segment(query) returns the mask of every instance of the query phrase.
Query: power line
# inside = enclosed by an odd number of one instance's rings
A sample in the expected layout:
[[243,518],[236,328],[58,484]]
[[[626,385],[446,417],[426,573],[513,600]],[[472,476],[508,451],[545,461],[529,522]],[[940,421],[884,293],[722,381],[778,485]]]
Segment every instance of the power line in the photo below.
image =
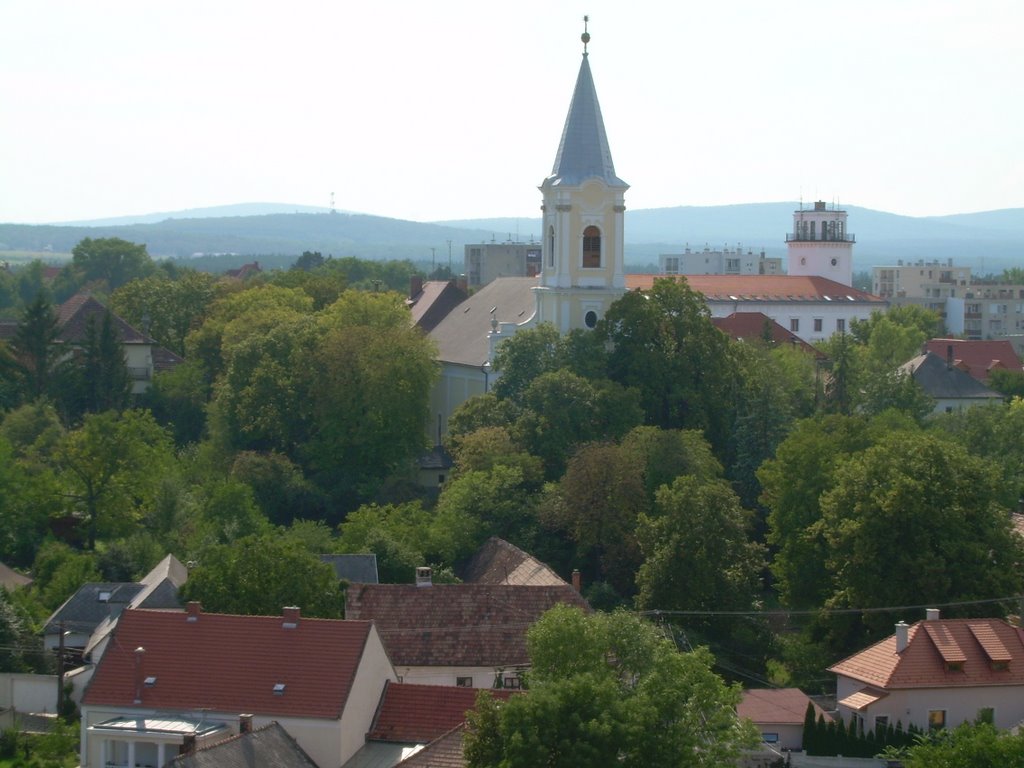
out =
[[880,613],[933,608],[942,608],[1003,603],[1024,600],[1024,595],[1015,595],[1006,597],[966,601],[909,605],[853,608],[828,608],[801,610],[778,609],[754,611],[673,610],[669,609],[652,609],[635,612],[642,616],[724,616],[757,617],[810,615],[814,616],[868,613]]

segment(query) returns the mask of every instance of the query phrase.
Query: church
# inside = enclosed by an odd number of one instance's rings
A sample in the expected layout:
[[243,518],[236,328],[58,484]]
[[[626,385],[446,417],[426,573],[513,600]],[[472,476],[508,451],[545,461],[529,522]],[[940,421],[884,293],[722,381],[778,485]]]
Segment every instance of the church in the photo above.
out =
[[[431,396],[430,436],[439,445],[450,414],[470,397],[487,392],[496,373],[491,367],[496,347],[519,330],[547,321],[564,334],[573,329],[593,329],[611,305],[628,290],[648,290],[657,276],[624,274],[624,228],[625,194],[630,186],[616,174],[589,61],[590,34],[585,30],[581,38],[583,45],[582,60],[551,173],[542,181],[541,267],[536,277],[497,277],[450,311],[428,333],[437,345],[442,374]],[[787,236],[789,275],[715,275],[687,278],[692,288],[705,294],[713,317],[725,317],[734,313],[763,312],[804,341],[816,341],[845,330],[849,322],[886,308],[886,301],[850,287],[853,237],[846,232],[846,211],[827,210],[822,202],[811,211],[794,212],[794,232]]]

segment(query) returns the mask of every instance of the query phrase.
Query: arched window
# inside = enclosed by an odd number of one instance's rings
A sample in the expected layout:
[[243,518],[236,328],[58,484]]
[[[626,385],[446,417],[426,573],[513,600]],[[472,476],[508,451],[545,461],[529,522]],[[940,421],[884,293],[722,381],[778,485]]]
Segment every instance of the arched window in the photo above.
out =
[[554,264],[555,236],[554,228],[549,226],[548,241],[548,267],[553,268]]
[[595,226],[587,226],[583,233],[583,241],[582,264],[582,268],[601,268],[601,234],[599,229]]

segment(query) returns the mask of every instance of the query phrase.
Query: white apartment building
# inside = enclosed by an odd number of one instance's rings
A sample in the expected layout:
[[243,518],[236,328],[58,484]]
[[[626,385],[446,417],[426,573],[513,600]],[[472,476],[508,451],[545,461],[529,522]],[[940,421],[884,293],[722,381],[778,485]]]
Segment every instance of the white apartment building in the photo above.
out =
[[740,244],[731,250],[727,245],[720,250],[712,250],[707,244],[702,250],[693,250],[687,245],[683,253],[659,254],[659,275],[783,275],[782,259],[777,257],[767,257],[763,248],[758,253],[748,248],[745,252]]

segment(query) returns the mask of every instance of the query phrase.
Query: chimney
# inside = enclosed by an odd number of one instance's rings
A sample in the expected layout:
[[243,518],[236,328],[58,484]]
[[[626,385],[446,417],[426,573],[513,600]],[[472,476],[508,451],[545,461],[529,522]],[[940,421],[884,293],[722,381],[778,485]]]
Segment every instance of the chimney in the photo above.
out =
[[468,283],[466,275],[460,275],[457,280],[456,284],[457,288],[464,292],[464,293],[468,291]]
[[952,370],[954,362],[954,348],[951,344],[947,346],[947,368]]
[[144,675],[144,663],[145,649],[142,645],[134,650],[135,658],[135,691],[134,704],[138,705],[142,703],[142,695]]
[[294,629],[298,627],[300,616],[300,608],[296,606],[287,606],[283,608],[283,623],[282,625],[284,629]]
[[252,732],[253,726],[253,714],[239,714],[239,734],[246,734]]
[[579,569],[574,569],[571,576],[572,586],[577,593],[581,593],[581,575]]
[[429,567],[417,567],[415,575],[415,583],[417,587],[432,587],[432,569]]
[[190,755],[195,752],[196,744],[196,737],[194,733],[184,735],[182,744],[179,750],[179,755]]
[[410,290],[409,297],[411,300],[416,298],[423,290],[423,280],[421,275],[413,275],[410,279]]
[[926,608],[926,621],[936,621],[940,619],[940,609],[934,608]]
[[908,643],[908,633],[909,627],[905,622],[901,621],[895,625],[896,647],[896,653],[902,653],[905,649]]
[[201,603],[197,601],[190,601],[187,605],[187,622],[197,622],[201,611]]

